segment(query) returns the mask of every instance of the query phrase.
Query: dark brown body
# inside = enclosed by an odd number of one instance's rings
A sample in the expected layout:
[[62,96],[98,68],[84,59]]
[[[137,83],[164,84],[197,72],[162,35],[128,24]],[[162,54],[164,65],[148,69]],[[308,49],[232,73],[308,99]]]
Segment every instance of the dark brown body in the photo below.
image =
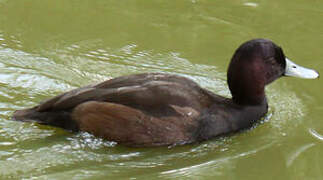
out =
[[[228,70],[228,84],[232,95],[232,99],[222,97],[202,88],[190,79],[176,75],[156,73],[149,73],[119,77],[102,83],[73,90],[53,98],[33,108],[29,109],[16,111],[12,118],[20,121],[34,121],[75,131],[86,131],[103,138],[132,146],[153,146],[182,144],[196,142],[250,127],[256,121],[265,115],[268,108],[265,93],[265,86],[284,75],[286,67],[286,59],[282,49],[269,40],[261,39],[255,39],[242,44],[233,55]],[[319,77],[317,72],[310,71],[315,77]]]
[[200,87],[193,81],[184,77],[170,74],[152,73],[147,73],[116,78],[99,84],[76,89],[53,98],[31,109],[16,111],[14,114],[14,119],[22,121],[36,121],[40,123],[56,126],[75,131],[86,131],[103,138],[132,146],[154,146],[180,144],[189,143],[206,139],[219,135],[245,128],[250,127],[254,121],[258,119],[266,113],[267,107],[266,103],[259,106],[243,107],[236,105],[229,99],[218,96]]

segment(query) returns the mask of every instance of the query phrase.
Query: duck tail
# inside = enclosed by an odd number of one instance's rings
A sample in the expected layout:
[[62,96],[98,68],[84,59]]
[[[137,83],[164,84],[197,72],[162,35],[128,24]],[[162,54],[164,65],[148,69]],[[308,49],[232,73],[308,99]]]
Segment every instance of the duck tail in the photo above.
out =
[[54,126],[73,131],[78,131],[79,129],[76,123],[75,122],[71,117],[71,112],[67,111],[49,111],[39,112],[37,109],[37,105],[36,107],[30,108],[28,109],[18,110],[13,113],[12,120],[16,121],[29,122],[34,122],[45,125],[49,125]]

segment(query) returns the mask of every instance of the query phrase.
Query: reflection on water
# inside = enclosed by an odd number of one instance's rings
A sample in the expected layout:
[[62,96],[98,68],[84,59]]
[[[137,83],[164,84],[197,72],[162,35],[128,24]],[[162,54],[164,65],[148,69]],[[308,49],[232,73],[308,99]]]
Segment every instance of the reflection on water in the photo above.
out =
[[292,165],[295,160],[296,159],[304,152],[315,145],[314,143],[310,143],[312,144],[308,144],[301,147],[291,154],[286,163],[287,168],[288,167]]
[[245,2],[244,5],[247,6],[253,7],[257,7],[260,5],[258,3],[252,2]]
[[321,134],[320,134],[313,129],[309,129],[309,133],[312,135],[317,139],[323,141],[323,135]]
[[320,67],[321,48],[318,33],[322,33],[322,28],[318,27],[321,17],[321,3],[281,1],[184,1],[180,2],[152,1],[83,1],[61,0],[55,1],[37,0],[0,1],[0,179],[16,178],[65,179],[107,179],[112,178],[129,179],[130,177],[140,179],[215,179],[272,179],[273,175],[277,175],[276,179],[322,179],[321,133],[321,95],[322,83],[315,81],[306,81],[283,78],[268,87],[267,92],[270,108],[266,117],[252,128],[243,132],[227,137],[223,137],[198,144],[174,147],[148,148],[127,148],[85,133],[74,134],[61,129],[30,123],[22,123],[10,121],[10,117],[14,110],[32,106],[45,99],[74,88],[128,74],[147,72],[160,72],[180,74],[196,81],[204,87],[224,96],[230,96],[226,83],[226,69],[230,58],[235,49],[242,41],[257,37],[271,38],[283,46],[286,53],[304,60],[304,65]]

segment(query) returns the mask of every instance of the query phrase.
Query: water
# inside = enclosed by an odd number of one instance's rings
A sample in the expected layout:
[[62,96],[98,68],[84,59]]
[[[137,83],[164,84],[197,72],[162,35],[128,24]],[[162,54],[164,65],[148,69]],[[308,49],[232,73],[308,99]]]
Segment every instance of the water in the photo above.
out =
[[323,26],[321,22],[323,11],[323,2],[319,1],[308,2],[304,0],[270,1],[228,1],[220,0],[214,1],[198,0],[168,1],[154,0],[150,1],[136,0],[117,1],[107,0],[86,0],[82,1],[68,0],[18,0],[14,1],[0,0],[0,171],[0,179],[159,179],[274,179],[323,179],[322,169],[323,113],[322,80],[302,80],[284,77],[267,87],[267,95],[270,102],[270,110],[266,117],[252,129],[229,137],[211,140],[203,143],[172,148],[127,148],[85,133],[73,134],[58,128],[10,121],[10,117],[15,109],[30,107],[45,99],[71,89],[122,75],[144,72],[166,72],[179,74],[193,79],[203,86],[221,95],[230,96],[226,83],[226,71],[229,60],[237,46],[249,39],[258,37],[269,38],[282,46],[287,56],[298,64],[314,68],[322,73],[321,48],[323,40]]

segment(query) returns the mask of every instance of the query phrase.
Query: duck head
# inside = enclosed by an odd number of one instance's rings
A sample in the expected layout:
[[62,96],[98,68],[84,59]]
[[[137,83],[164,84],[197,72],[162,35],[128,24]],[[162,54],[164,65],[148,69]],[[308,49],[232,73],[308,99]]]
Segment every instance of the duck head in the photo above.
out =
[[302,67],[292,62],[292,61],[285,57],[282,48],[273,43],[272,41],[264,39],[255,39],[243,43],[235,52],[232,58],[228,69],[227,78],[228,83],[232,96],[233,101],[238,104],[245,105],[253,105],[262,104],[265,100],[265,93],[264,89],[266,85],[283,76],[290,76],[309,79],[314,79],[319,77],[318,71]]

